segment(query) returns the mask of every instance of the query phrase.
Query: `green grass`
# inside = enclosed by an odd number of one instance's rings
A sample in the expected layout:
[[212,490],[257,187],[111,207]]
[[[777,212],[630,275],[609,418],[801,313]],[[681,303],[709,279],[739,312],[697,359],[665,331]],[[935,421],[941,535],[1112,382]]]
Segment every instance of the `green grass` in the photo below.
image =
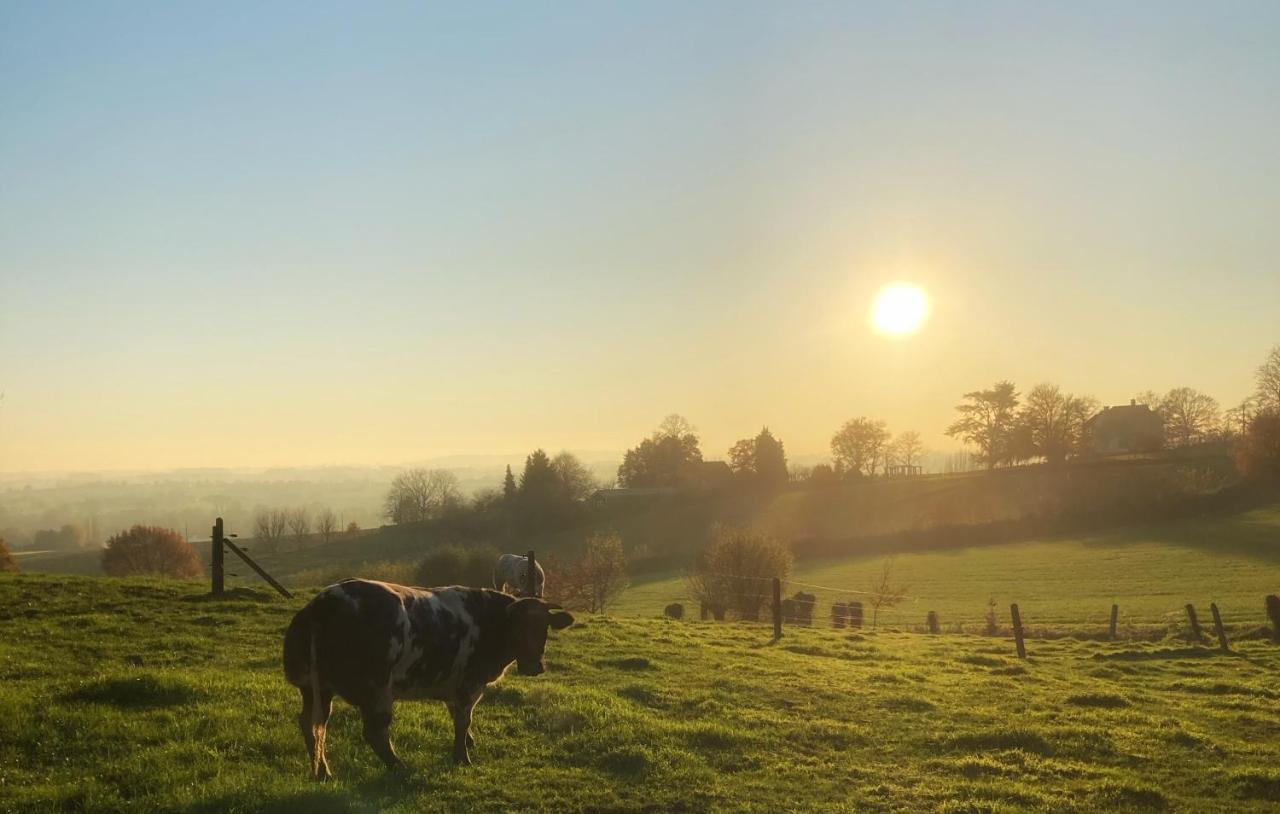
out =
[[[894,558],[895,582],[908,586],[909,601],[882,614],[882,621],[895,626],[922,626],[927,610],[936,610],[944,627],[980,629],[989,597],[997,600],[1000,622],[1007,625],[1010,602],[1019,603],[1025,627],[1105,631],[1113,601],[1119,605],[1120,630],[1149,635],[1152,630],[1183,626],[1185,603],[1196,603],[1202,625],[1210,630],[1209,602],[1217,602],[1227,624],[1239,633],[1264,625],[1263,596],[1280,591],[1280,504],[1239,514],[1171,524],[1124,528],[1092,535],[949,550],[903,553]],[[791,579],[836,588],[868,591],[881,570],[883,555],[797,563]],[[611,611],[623,615],[657,616],[669,602],[691,602],[682,577],[670,576],[636,583]],[[815,616],[826,616],[830,602],[867,597],[815,590],[819,603]],[[790,584],[783,589],[788,596],[801,588]]]
[[307,780],[304,748],[294,723],[299,696],[279,675],[282,629],[307,596],[288,601],[246,590],[215,603],[193,584],[38,575],[0,577],[0,811],[715,811],[1273,811],[1280,796],[1279,648],[1261,640],[1236,643],[1237,655],[1222,655],[1178,641],[1105,643],[1064,638],[1029,642],[1030,659],[1018,662],[1007,639],[883,631],[791,630],[775,644],[761,625],[595,616],[550,639],[545,676],[506,678],[479,706],[473,768],[451,767],[446,710],[437,703],[398,703],[393,733],[409,774],[385,774],[360,738],[358,714],[339,703],[328,740],[337,781],[320,787]]

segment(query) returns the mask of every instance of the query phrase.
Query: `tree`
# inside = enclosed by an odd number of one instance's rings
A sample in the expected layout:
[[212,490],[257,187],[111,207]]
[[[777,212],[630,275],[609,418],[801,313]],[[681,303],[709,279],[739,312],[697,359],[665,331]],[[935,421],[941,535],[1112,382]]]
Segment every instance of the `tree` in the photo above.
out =
[[783,444],[765,427],[755,438],[739,440],[729,451],[729,467],[739,476],[764,488],[779,488],[787,483],[789,477]]
[[711,542],[704,548],[686,579],[691,592],[695,598],[711,606],[734,610],[741,619],[756,620],[768,594],[771,578],[786,579],[792,563],[792,552],[776,539],[748,529],[718,525],[713,529]]
[[890,445],[894,462],[909,469],[918,465],[925,451],[919,432],[908,430],[899,434]]
[[189,579],[201,576],[204,571],[203,565],[192,546],[185,542],[176,531],[156,526],[136,525],[109,538],[102,553],[102,565],[104,572],[110,576],[152,575]]
[[582,556],[574,562],[562,567],[553,583],[555,600],[569,609],[581,609],[593,612],[602,612],[629,584],[621,538],[615,533],[590,536],[585,542]]
[[945,431],[948,436],[958,437],[966,443],[977,448],[973,458],[988,469],[1008,461],[1011,453],[1011,435],[1016,423],[1016,409],[1018,405],[1018,395],[1012,382],[1000,381],[987,390],[972,391],[962,396],[966,401],[955,407],[961,416]]
[[20,570],[16,560],[11,554],[4,540],[0,538],[0,572],[17,572]]
[[862,416],[846,422],[840,430],[832,437],[831,444],[832,453],[838,467],[852,474],[873,476],[890,436],[883,421],[875,421]]
[[1280,410],[1268,410],[1254,415],[1236,448],[1242,470],[1246,476],[1252,479],[1280,479]]
[[331,509],[326,507],[317,515],[316,524],[316,530],[319,534],[324,542],[328,543],[336,536],[339,522],[337,516]]
[[304,543],[304,539],[310,532],[310,520],[308,512],[305,507],[300,507],[286,511],[286,514],[288,526],[294,537],[296,545],[301,548]]
[[396,525],[425,521],[438,518],[460,506],[462,501],[457,478],[450,471],[419,468],[409,470],[395,477],[384,501],[384,516]]
[[1272,348],[1263,364],[1257,369],[1255,378],[1257,387],[1256,398],[1258,407],[1262,410],[1280,411],[1280,343]]
[[352,521],[348,524],[345,532],[347,536],[354,536],[360,533],[361,529],[359,525],[354,521]]
[[698,438],[689,422],[680,416],[673,414],[664,419],[652,436],[642,441],[640,445],[627,451],[618,471],[618,480],[620,485],[627,488],[676,486],[686,479],[692,467],[702,461]]
[[561,451],[551,462],[551,468],[558,481],[558,488],[563,499],[573,502],[581,501],[590,497],[599,487],[594,477],[575,455],[567,451]]
[[506,467],[502,490],[503,499],[505,504],[509,507],[513,507],[517,493],[517,486],[509,463]]
[[1208,395],[1189,387],[1179,387],[1171,390],[1161,398],[1159,412],[1164,422],[1165,434],[1179,445],[1184,446],[1196,441],[1202,440],[1217,428],[1219,409],[1217,401]]
[[[1056,385],[1045,383],[1034,386],[1026,395],[1025,401],[1016,418],[1021,428],[1025,429],[1026,445],[1032,457],[1043,457],[1049,464],[1057,464],[1080,451],[1085,435],[1085,423],[1097,410],[1097,400],[1065,393]],[[1022,444],[1014,444],[1015,449]]]
[[872,584],[869,602],[873,610],[872,629],[876,627],[879,611],[883,608],[891,608],[901,603],[906,597],[907,587],[894,582],[893,577],[894,559],[890,557],[884,561],[880,575]]
[[73,524],[65,524],[58,529],[48,529],[36,531],[33,536],[33,548],[37,550],[70,550],[85,547],[85,535],[83,529]]
[[288,525],[289,518],[286,510],[278,509],[260,510],[255,517],[254,524],[254,536],[263,546],[266,551],[274,553],[278,551]]

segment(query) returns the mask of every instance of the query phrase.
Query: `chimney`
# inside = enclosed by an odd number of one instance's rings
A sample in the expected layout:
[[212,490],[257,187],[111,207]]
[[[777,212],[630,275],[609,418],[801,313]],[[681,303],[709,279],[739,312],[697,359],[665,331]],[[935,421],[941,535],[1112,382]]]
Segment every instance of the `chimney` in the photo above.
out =
[[1131,397],[1130,406],[1136,406],[1136,399],[1132,398]]

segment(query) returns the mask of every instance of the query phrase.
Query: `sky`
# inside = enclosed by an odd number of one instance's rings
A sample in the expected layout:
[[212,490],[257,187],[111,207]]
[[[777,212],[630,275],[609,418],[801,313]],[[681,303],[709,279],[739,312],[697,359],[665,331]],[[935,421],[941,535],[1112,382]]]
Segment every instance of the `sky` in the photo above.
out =
[[[862,414],[920,434],[934,451],[958,447],[942,434],[962,393],[1008,378],[1024,390],[1044,380],[1115,405],[1142,391],[1193,385],[1231,407],[1250,393],[1253,370],[1280,338],[1280,3],[466,3],[0,3],[0,472],[395,463],[445,455],[628,448],[676,411],[699,427],[707,459],[766,425],[796,454],[821,454],[842,422]],[[923,286],[933,309],[920,332],[888,338],[867,326],[872,296],[894,280]]]

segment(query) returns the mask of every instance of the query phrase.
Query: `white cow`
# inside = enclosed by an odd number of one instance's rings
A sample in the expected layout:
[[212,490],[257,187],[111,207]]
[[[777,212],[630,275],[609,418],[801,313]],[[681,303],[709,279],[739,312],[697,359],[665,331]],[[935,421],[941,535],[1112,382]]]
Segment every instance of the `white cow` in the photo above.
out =
[[[499,559],[494,570],[494,588],[518,597],[527,596],[529,560],[526,556],[514,554],[502,554]],[[539,562],[534,561],[534,596],[540,597],[544,596],[545,574]]]

